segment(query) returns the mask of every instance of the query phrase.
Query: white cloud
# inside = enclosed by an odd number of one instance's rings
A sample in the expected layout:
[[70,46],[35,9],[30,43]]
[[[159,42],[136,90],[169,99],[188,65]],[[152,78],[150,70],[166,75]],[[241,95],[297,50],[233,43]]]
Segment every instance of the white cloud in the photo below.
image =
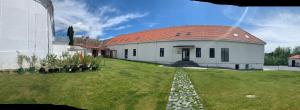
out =
[[275,48],[279,46],[284,47],[293,47],[299,45],[300,45],[300,30],[299,32],[300,26],[300,14],[288,12],[276,12],[278,13],[274,13],[260,17],[252,18],[247,21],[253,25],[257,27],[249,30],[250,33],[261,38],[265,41],[267,42],[266,48],[266,52],[270,52],[274,50]]
[[[89,9],[86,4],[84,0],[54,0],[53,3],[54,3],[55,11],[55,19],[56,31],[66,31],[68,26],[72,25],[73,26],[74,26],[76,32],[87,32],[88,35],[92,38],[96,38],[105,34],[104,30],[112,27],[121,25],[122,23],[127,22],[133,19],[141,18],[147,15],[147,13],[130,13],[119,15],[120,11],[117,9],[113,7],[109,6],[104,6],[99,8],[94,12],[89,11]],[[107,14],[119,14],[116,16],[110,16]]]
[[113,38],[115,36],[109,36],[111,37],[104,38],[100,38],[100,40],[107,40]]
[[126,29],[132,27],[132,25],[123,25],[125,26],[121,26],[114,28],[110,29],[112,30],[121,30]]
[[[298,10],[298,13],[294,12],[280,8],[249,8],[249,10],[247,9],[247,13],[243,17],[245,18],[240,22],[246,24],[251,25],[251,28],[246,28],[245,30],[267,42],[265,49],[266,52],[270,52],[274,50],[275,50],[275,48],[279,46],[284,47],[293,47],[299,45],[300,45],[300,30],[299,32],[300,26],[300,15]],[[229,18],[238,22],[243,14],[243,10],[245,9],[230,8],[225,11],[224,10],[224,15]]]

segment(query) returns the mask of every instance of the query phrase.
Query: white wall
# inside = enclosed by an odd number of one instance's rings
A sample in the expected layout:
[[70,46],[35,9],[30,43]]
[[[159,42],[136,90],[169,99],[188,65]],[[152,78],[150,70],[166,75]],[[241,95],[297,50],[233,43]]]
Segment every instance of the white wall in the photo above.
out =
[[63,52],[68,52],[69,46],[70,45],[64,44],[53,44],[53,54],[57,55],[59,57],[63,55]]
[[296,67],[300,67],[300,59],[289,59],[288,64],[288,66],[292,67],[292,60],[293,60],[297,61],[295,62],[296,64],[295,65]]
[[23,54],[30,56],[34,54],[40,58],[44,58],[48,52],[51,52],[52,50],[53,28],[52,27],[53,13],[51,13],[51,10],[47,9],[39,3],[33,0],[0,0],[0,69],[14,69],[18,68],[16,61],[17,55],[16,51],[20,51],[22,55]]
[[[166,64],[170,64],[182,60],[181,50],[172,46],[181,45],[193,45],[196,47],[190,49],[190,60],[195,62],[202,66],[217,67],[235,68],[235,64],[239,64],[241,69],[245,69],[245,65],[248,64],[250,69],[262,69],[264,62],[264,45],[253,44],[247,43],[232,42],[214,41],[175,41],[171,42],[162,42],[131,44],[111,46],[109,48],[112,50],[117,50],[117,58],[124,59],[124,53],[125,49],[129,49],[128,60],[146,61]],[[229,62],[221,62],[221,48],[229,48]],[[215,58],[209,58],[209,48],[215,48]],[[196,48],[201,48],[202,58],[196,58]],[[164,48],[165,52],[165,57],[160,57],[159,55],[160,48]],[[133,49],[137,49],[137,56],[133,57]]]

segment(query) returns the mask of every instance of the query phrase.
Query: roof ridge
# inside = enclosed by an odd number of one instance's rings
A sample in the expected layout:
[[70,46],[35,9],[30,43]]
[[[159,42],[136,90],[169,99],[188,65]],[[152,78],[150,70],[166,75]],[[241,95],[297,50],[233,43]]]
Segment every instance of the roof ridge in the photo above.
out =
[[[265,42],[237,26],[215,25],[184,25],[182,26],[166,27],[142,31],[128,34],[120,35],[111,39],[106,43],[109,45],[114,45],[131,43],[146,42],[150,42],[164,40],[170,41],[175,40],[194,39],[195,40],[230,40],[240,42],[245,42],[259,44],[266,44]],[[137,38],[140,37],[139,39],[134,39]],[[179,35],[177,34],[180,33]],[[186,34],[189,33],[191,34]]]

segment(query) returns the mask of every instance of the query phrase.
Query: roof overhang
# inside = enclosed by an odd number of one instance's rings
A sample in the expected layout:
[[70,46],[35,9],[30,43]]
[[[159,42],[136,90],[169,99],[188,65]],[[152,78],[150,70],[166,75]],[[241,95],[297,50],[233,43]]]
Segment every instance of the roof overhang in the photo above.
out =
[[176,45],[178,46],[174,46],[172,47],[179,48],[194,48],[196,46],[192,45]]

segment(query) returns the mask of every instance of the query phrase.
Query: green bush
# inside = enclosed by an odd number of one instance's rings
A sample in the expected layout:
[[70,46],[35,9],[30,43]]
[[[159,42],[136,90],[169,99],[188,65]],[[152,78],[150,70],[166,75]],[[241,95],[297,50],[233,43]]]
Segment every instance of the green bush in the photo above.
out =
[[49,68],[53,69],[56,68],[59,62],[59,58],[58,60],[57,55],[52,54],[48,54],[46,58],[47,59],[47,63],[49,67]]
[[30,58],[25,55],[21,54],[19,54],[21,53],[17,51],[17,63],[19,67],[17,71],[19,73],[25,73],[26,72],[24,68],[23,69],[24,61],[25,61],[29,62],[30,60]]
[[[94,70],[98,70],[100,66],[100,62],[101,63],[99,59],[88,55],[83,57],[81,60],[80,55],[80,54],[69,55],[68,53],[63,53],[63,55],[59,58],[56,57],[58,56],[51,54],[47,55],[46,59],[41,60],[41,65],[43,65],[44,66],[40,69],[47,70],[46,68],[50,69],[47,71],[51,73],[56,72],[62,72],[62,70],[66,72],[74,72],[81,71]],[[60,70],[57,70],[58,69]]]

